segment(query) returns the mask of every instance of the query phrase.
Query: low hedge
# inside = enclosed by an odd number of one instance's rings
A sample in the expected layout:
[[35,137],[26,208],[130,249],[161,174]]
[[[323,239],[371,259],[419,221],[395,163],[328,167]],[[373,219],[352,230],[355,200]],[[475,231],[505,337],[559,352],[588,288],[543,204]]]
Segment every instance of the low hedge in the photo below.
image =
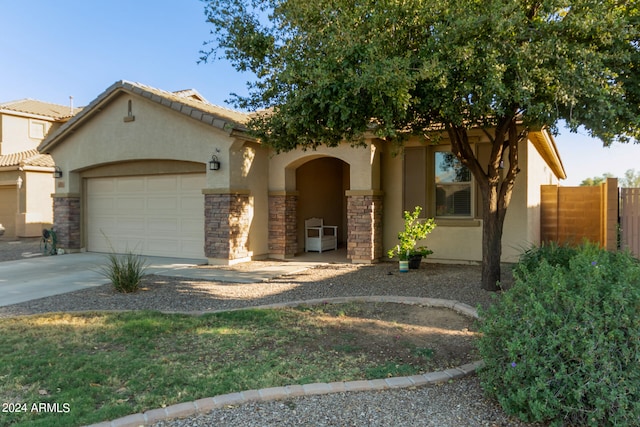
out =
[[482,322],[479,349],[486,366],[478,373],[485,392],[498,400],[505,411],[527,422],[549,422],[553,425],[605,425],[640,426],[640,263],[628,253],[604,251],[593,245],[586,244],[578,248],[545,246],[527,251],[514,269],[515,284],[490,307],[480,311]]

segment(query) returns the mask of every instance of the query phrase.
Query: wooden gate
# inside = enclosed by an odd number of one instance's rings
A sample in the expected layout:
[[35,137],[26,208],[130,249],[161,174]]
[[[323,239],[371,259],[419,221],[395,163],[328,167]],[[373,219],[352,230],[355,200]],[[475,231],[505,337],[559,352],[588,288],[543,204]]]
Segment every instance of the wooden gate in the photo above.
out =
[[629,249],[636,257],[640,257],[640,188],[620,188],[620,216],[621,238],[621,245],[623,249]]
[[609,250],[616,250],[618,246],[617,238],[619,193],[616,178],[608,178],[606,182],[596,187],[559,187],[555,185],[541,185],[541,221],[540,226],[542,242],[556,242],[560,244],[579,244],[586,240],[596,243]]

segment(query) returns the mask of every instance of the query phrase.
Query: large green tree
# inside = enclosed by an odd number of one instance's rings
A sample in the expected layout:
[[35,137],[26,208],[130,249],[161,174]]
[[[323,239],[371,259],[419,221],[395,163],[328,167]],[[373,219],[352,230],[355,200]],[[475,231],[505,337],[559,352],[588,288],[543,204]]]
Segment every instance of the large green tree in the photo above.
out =
[[603,183],[608,179],[606,178],[615,178],[615,176],[608,172],[600,176],[590,177],[585,179],[581,181],[580,186],[598,186]]
[[[640,126],[640,105],[638,13],[637,2],[613,0],[206,0],[206,13],[215,34],[202,58],[225,57],[239,70],[253,72],[248,96],[234,98],[237,107],[255,110],[268,108],[268,114],[257,115],[249,125],[255,135],[278,151],[363,141],[363,135],[373,135],[400,144],[410,135],[432,135],[435,130],[448,135],[452,152],[472,172],[483,199],[483,235],[482,288],[495,291],[500,277],[501,240],[504,220],[518,171],[518,143],[526,139],[530,131],[545,128],[556,132],[559,121],[565,121],[573,131],[582,126],[606,144],[638,138]],[[492,142],[490,161],[480,164],[467,137],[471,128],[482,129]],[[509,166],[503,176],[499,168],[503,155],[508,156]]]
[[620,186],[628,188],[640,188],[640,171],[636,171],[635,169],[628,169],[625,173],[623,177],[619,179]]

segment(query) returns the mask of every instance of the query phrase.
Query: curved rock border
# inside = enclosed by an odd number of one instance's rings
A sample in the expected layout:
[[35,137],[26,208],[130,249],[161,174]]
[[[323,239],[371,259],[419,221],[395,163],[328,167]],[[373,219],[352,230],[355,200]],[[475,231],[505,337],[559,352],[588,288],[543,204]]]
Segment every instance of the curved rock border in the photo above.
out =
[[[410,376],[381,379],[282,386],[231,393],[177,404],[130,415],[114,420],[91,425],[90,427],[138,427],[144,425],[149,425],[162,420],[187,417],[205,413],[231,405],[236,405],[258,401],[262,402],[287,399],[295,397],[359,391],[377,391],[389,389],[433,385],[472,374],[485,363],[476,361],[471,363],[442,371]],[[217,311],[233,311],[253,309],[265,309],[295,307],[301,305],[317,305],[327,303],[370,302],[393,303],[448,308],[460,314],[479,319],[477,310],[466,304],[453,300],[413,297],[385,296],[359,296],[316,299]],[[191,312],[187,314],[204,314],[205,312]],[[213,310],[205,313],[214,313]]]

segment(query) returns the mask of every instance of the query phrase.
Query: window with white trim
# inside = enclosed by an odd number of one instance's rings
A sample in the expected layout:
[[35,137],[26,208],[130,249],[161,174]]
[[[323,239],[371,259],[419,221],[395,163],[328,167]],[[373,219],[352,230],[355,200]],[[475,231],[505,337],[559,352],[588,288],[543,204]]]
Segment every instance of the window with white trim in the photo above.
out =
[[[481,217],[482,213],[482,204],[477,200],[478,194],[477,186],[470,170],[461,163],[450,151],[450,147],[446,145],[439,146],[413,146],[404,148],[403,177],[403,210],[413,211],[416,205],[423,207],[422,216],[426,218],[433,217],[454,220],[465,220]],[[487,161],[491,148],[489,144],[475,144],[473,148],[481,162]]]
[[435,217],[466,218],[473,216],[473,193],[472,176],[468,168],[462,164],[458,158],[450,152],[446,151],[434,151],[435,199]]

